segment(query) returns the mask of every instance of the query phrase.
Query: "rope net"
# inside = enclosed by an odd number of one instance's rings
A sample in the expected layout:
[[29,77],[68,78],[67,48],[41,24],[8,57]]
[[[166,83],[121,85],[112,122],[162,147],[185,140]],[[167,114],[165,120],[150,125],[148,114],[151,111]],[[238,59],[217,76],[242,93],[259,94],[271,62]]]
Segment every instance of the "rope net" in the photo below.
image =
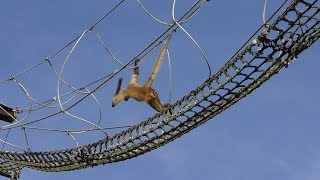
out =
[[[319,19],[319,0],[302,1],[304,0],[286,1],[279,8],[254,34],[216,73],[212,73],[205,54],[191,34],[184,28],[184,24],[189,22],[208,1],[194,1],[194,4],[178,19],[175,15],[175,0],[172,6],[172,22],[163,22],[149,12],[140,1],[137,1],[142,10],[154,21],[166,27],[164,31],[135,56],[128,61],[124,61],[114,55],[106,45],[98,28],[100,24],[125,2],[121,1],[102,18],[72,41],[52,55],[44,58],[41,62],[10,78],[0,81],[0,84],[12,83],[16,85],[26,97],[27,107],[12,109],[18,116],[7,115],[15,120],[11,123],[2,125],[1,130],[4,134],[2,151],[0,153],[1,171],[5,173],[12,172],[18,172],[24,167],[45,171],[65,171],[89,167],[97,165],[121,161],[138,156],[164,145],[178,138],[211,119],[253,91],[284,67],[288,66],[302,52],[318,40],[320,36]],[[161,45],[173,28],[183,33],[196,45],[208,67],[209,77],[200,85],[172,104],[166,111],[173,115],[173,119],[169,121],[158,113],[136,124],[123,126],[103,126],[102,107],[95,93],[104,91],[115,76],[126,70],[134,68],[134,60],[139,59],[141,64],[147,62],[157,48]],[[68,82],[64,77],[66,65],[82,40],[89,34],[95,35],[102,47],[121,67],[111,73],[82,86],[77,86]],[[31,95],[29,88],[20,82],[24,75],[33,71],[44,64],[53,71],[53,78],[57,80],[56,96],[45,101],[39,101]],[[68,137],[73,144],[70,149],[65,144],[61,150],[47,151],[34,151],[28,134],[35,129],[38,133],[43,131],[61,134]],[[85,118],[75,112],[74,108],[81,105],[86,99],[91,99],[91,107],[97,107],[96,122]],[[8,138],[16,128],[21,131],[21,138],[25,140],[23,146],[10,142]],[[95,139],[90,139],[86,145],[82,145],[86,140],[79,142],[79,135],[89,132],[98,134],[96,142],[92,143]],[[66,116],[79,122],[82,128],[75,128],[74,123],[69,129],[66,125],[62,130],[61,125]],[[65,61],[60,66],[60,70],[56,70],[58,65],[53,59],[61,54],[66,55]],[[56,124],[50,124],[50,128],[40,127],[49,119],[54,119]],[[32,116],[36,113],[43,113],[46,115],[36,119]],[[111,129],[117,129],[113,135]]]
[[[172,14],[173,22],[164,25],[164,31],[153,40],[143,47],[141,51],[128,60],[117,58],[108,46],[99,29],[99,25],[106,20],[122,6],[125,6],[125,1],[120,1],[92,26],[85,30],[81,34],[51,55],[46,57],[40,62],[9,78],[0,81],[0,85],[5,86],[5,88],[17,90],[21,97],[20,101],[24,100],[24,104],[14,108],[8,106],[1,102],[0,112],[4,116],[0,119],[11,123],[1,123],[1,129],[4,134],[5,138],[3,138],[4,148],[2,149],[17,151],[30,151],[28,136],[29,131],[60,133],[74,142],[71,146],[79,146],[77,135],[85,133],[96,133],[99,139],[108,137],[112,129],[123,129],[131,126],[130,125],[104,126],[101,125],[102,121],[103,109],[100,102],[101,96],[95,96],[98,92],[104,96],[113,91],[108,89],[114,77],[126,71],[134,68],[134,60],[139,59],[139,66],[149,61],[154,54],[159,48],[163,44],[164,40],[172,30],[177,28],[192,19],[199,11],[207,1],[195,1],[179,19],[175,19],[175,3],[173,6]],[[78,52],[82,50],[81,43],[90,38],[94,38],[99,45],[105,52],[115,63],[107,65],[114,67],[111,73],[99,73],[100,78],[96,79],[87,79],[85,75],[83,79],[67,78],[69,76],[79,76],[77,66],[77,62],[73,60],[79,57]],[[30,78],[47,74],[43,71],[53,72],[41,80],[44,82],[36,82],[39,84],[52,84],[56,83],[56,87],[53,86],[52,97],[44,97],[46,100],[37,100],[44,98],[34,95],[33,90],[39,88],[39,86],[34,87],[24,83],[25,78]],[[25,145],[17,145],[7,140],[10,135],[18,133],[12,131],[18,129],[23,129],[22,136],[18,139],[25,139]],[[97,113],[89,116],[91,118],[85,118],[77,112],[80,107],[87,108],[96,108]],[[147,10],[139,0],[139,4],[146,13],[154,18]],[[76,75],[70,73],[69,66],[74,67],[72,70]],[[72,119],[74,123],[64,123]],[[84,86],[82,80],[88,81]],[[10,97],[5,102],[10,102],[11,98]],[[65,60],[60,63],[60,59]]]

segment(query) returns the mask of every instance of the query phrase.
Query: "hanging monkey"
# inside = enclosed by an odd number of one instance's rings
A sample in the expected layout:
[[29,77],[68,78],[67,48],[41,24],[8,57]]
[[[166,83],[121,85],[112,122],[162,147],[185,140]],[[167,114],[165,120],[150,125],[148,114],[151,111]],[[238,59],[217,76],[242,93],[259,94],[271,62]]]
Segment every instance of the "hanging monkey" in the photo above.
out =
[[[119,93],[123,79],[121,78],[119,79],[118,84],[115,95],[114,96],[112,100],[112,107],[116,106],[118,103],[124,99],[126,101],[130,98],[132,98],[138,101],[144,101],[157,111],[163,113],[164,109],[170,106],[169,102],[166,104],[162,104],[158,95],[157,91],[152,88],[151,87],[152,84],[159,70],[164,56],[169,42],[173,33],[176,30],[173,30],[166,39],[164,45],[161,50],[156,62],[150,75],[146,83],[142,86],[138,84],[137,85],[137,80],[139,73],[138,60],[135,61],[135,68],[133,69],[133,73],[129,85]],[[163,114],[166,119],[169,120],[171,119],[171,116],[167,115],[168,114]]]

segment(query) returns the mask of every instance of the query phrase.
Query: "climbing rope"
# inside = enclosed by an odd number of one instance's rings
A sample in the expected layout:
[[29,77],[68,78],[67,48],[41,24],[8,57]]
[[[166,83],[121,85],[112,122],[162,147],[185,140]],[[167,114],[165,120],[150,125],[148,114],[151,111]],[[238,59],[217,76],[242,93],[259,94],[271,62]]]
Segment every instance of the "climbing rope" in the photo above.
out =
[[[320,10],[318,0],[293,0],[284,11],[275,18],[269,19],[267,27],[263,26],[250,39],[246,45],[242,48],[218,71],[196,88],[171,105],[168,111],[172,112],[174,117],[171,121],[167,121],[159,113],[138,124],[129,127],[123,131],[115,135],[87,145],[70,149],[45,152],[14,152],[0,151],[1,171],[6,172],[18,171],[22,168],[26,167],[43,171],[64,171],[77,169],[121,161],[135,157],[155,149],[168,143],[178,138],[211,119],[243,98],[259,87],[266,81],[297,58],[300,53],[307,49],[320,38]],[[105,81],[103,81],[100,86],[104,85]]]

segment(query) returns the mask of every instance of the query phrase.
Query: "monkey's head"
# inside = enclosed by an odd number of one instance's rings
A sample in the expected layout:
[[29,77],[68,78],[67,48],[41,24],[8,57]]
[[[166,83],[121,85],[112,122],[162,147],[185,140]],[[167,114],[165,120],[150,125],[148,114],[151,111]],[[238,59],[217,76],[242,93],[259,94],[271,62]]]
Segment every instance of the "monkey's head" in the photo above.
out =
[[146,101],[149,105],[155,109],[160,112],[163,110],[163,107],[157,92],[154,89],[150,88],[147,94],[148,97]]

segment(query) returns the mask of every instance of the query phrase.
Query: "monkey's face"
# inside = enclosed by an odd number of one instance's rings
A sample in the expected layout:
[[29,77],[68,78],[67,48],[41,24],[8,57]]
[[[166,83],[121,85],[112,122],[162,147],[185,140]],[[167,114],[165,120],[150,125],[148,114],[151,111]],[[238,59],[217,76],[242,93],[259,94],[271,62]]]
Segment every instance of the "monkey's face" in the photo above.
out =
[[148,92],[148,98],[147,103],[152,107],[158,111],[161,112],[163,109],[163,107],[158,95],[158,94],[155,90],[150,88],[150,90]]
[[146,91],[147,97],[148,95],[148,100],[156,99],[160,99],[159,98],[158,94],[154,89],[150,88]]

